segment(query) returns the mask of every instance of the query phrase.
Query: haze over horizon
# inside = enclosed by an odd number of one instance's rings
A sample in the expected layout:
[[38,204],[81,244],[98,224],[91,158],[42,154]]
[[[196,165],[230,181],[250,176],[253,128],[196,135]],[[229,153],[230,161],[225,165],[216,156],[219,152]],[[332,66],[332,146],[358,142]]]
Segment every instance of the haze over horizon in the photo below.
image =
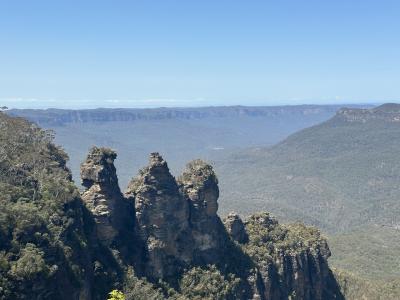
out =
[[[191,100],[163,99],[126,100],[105,100],[101,101],[91,100],[66,100],[62,101],[53,99],[49,100],[31,99],[0,99],[0,106],[5,106],[9,109],[64,109],[69,110],[96,109],[146,109],[169,108],[191,108],[214,107],[228,107],[235,106],[258,107],[290,106],[311,105],[344,105],[371,105],[378,106],[385,102],[376,101],[354,102],[349,101],[327,102],[299,102],[265,101],[255,102],[237,101],[233,102],[227,101],[213,101]],[[387,103],[400,103],[400,101],[388,101]]]
[[69,108],[240,105],[329,104],[397,102],[400,98],[400,20],[398,16],[400,5],[397,1],[281,1],[277,2],[267,1],[115,1],[0,1],[0,8],[0,91],[0,105],[22,108],[45,108],[50,107]]

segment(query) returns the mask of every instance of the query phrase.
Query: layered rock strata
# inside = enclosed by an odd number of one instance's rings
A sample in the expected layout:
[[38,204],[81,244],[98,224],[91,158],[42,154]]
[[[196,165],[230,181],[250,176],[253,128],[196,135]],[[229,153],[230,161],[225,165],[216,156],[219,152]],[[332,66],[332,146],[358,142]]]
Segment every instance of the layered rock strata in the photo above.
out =
[[90,151],[86,159],[81,165],[81,173],[82,185],[87,189],[81,194],[82,199],[87,207],[91,212],[94,218],[96,225],[96,233],[99,240],[105,245],[109,245],[115,240],[119,230],[122,226],[121,214],[123,209],[124,200],[119,187],[114,161],[117,156],[115,152],[106,148],[93,147]]

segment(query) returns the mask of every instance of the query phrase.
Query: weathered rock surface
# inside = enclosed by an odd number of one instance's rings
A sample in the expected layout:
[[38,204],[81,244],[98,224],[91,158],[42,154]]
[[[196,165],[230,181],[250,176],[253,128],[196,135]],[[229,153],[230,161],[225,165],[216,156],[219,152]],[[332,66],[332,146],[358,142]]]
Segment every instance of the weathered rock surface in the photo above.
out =
[[228,214],[228,215],[224,220],[224,224],[231,238],[239,243],[243,244],[248,242],[249,238],[247,233],[245,229],[245,226],[242,220],[239,215],[233,212]]
[[187,164],[186,168],[179,180],[182,186],[182,191],[190,202],[193,209],[193,213],[191,216],[191,223],[197,223],[206,222],[208,218],[213,218],[217,217],[219,191],[217,178],[211,166],[200,160],[195,160]]
[[189,222],[194,243],[192,252],[196,263],[203,264],[212,264],[217,262],[222,254],[221,250],[227,242],[227,235],[224,227],[217,213],[219,192],[218,181],[212,166],[200,160],[195,160],[187,164],[186,168],[179,180],[182,194],[189,204],[190,214]]
[[177,181],[170,173],[166,161],[157,153],[151,153],[149,165],[141,170],[138,176],[131,181],[125,194],[129,198],[135,202],[137,229],[137,234],[142,240],[145,245],[148,261],[145,274],[153,278],[169,278],[187,266],[213,264],[217,263],[223,253],[222,249],[229,239],[222,223],[217,214],[218,205],[217,200],[219,195],[218,182],[214,172],[211,166],[199,160],[189,163],[181,178]]
[[115,152],[109,149],[93,147],[90,151],[85,161],[81,166],[81,173],[82,185],[87,188],[81,196],[85,204],[93,215],[96,223],[96,232],[99,239],[104,244],[109,245],[113,242],[118,234],[118,231],[121,226],[120,214],[124,203],[124,200],[119,188],[114,161],[117,156]]
[[186,254],[186,245],[188,241],[189,233],[189,209],[188,204],[180,192],[174,177],[170,173],[167,164],[158,153],[151,153],[150,158],[149,165],[140,171],[138,176],[131,181],[126,192],[127,197],[135,200],[136,219],[138,234],[142,239],[146,247],[149,261],[146,273],[150,276],[156,278],[163,278],[172,276],[180,269],[180,265],[185,262],[189,262],[191,256]]
[[301,224],[281,225],[267,213],[262,213],[251,216],[246,222],[246,229],[249,233],[249,242],[244,249],[252,258],[257,265],[262,279],[259,283],[258,290],[266,299],[343,299],[336,281],[328,265],[327,260],[331,253],[325,239],[321,237],[319,231],[314,228],[305,226]]

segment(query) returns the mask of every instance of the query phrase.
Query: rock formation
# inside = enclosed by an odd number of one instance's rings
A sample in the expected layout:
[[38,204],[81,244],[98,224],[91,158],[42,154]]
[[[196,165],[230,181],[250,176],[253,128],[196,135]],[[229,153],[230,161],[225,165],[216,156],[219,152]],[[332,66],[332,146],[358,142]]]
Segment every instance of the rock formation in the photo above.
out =
[[85,161],[81,166],[81,174],[82,184],[87,190],[81,195],[84,202],[93,215],[96,223],[96,232],[100,241],[106,245],[110,245],[115,239],[121,226],[121,222],[118,212],[122,210],[124,200],[119,188],[114,161],[117,155],[114,151],[104,148],[93,147],[90,151]]
[[339,288],[333,275],[328,265],[327,260],[331,253],[325,239],[321,237],[319,231],[314,228],[305,226],[301,224],[281,225],[267,213],[262,213],[251,216],[246,222],[246,231],[249,232],[249,242],[245,245],[245,250],[253,259],[256,264],[261,276],[261,280],[257,287],[259,293],[267,299],[343,299],[342,295],[338,292]]
[[148,261],[145,274],[153,278],[167,278],[173,276],[185,267],[192,265],[203,265],[217,263],[228,238],[223,225],[217,214],[218,205],[217,200],[219,195],[218,182],[214,172],[211,166],[199,160],[189,163],[181,178],[177,181],[170,173],[166,161],[157,153],[151,153],[149,165],[141,170],[138,176],[131,181],[125,194],[130,199],[135,202],[137,233],[145,245]]
[[201,160],[195,160],[189,163],[188,163],[185,170],[180,178],[180,182],[183,187],[183,192],[186,196],[194,210],[191,216],[191,222],[200,226],[203,221],[207,222],[207,218],[213,218],[217,217],[219,191],[217,178],[212,167]]
[[[286,227],[280,224],[268,214],[261,214],[253,216],[244,223],[236,213],[229,214],[223,224],[217,214],[219,191],[217,178],[211,166],[200,160],[191,161],[177,181],[171,174],[166,163],[158,153],[151,153],[149,165],[140,171],[139,175],[131,181],[126,196],[135,201],[137,230],[146,248],[146,269],[145,274],[151,278],[167,280],[190,266],[218,265],[228,272],[237,272],[243,283],[243,299],[287,299],[295,297],[299,299],[334,299],[337,295],[335,287],[331,290],[327,285],[336,283],[326,262],[330,254],[325,240],[314,230],[300,225]],[[242,250],[234,245],[233,240],[243,246]]]
[[227,230],[227,231],[232,238],[234,240],[241,244],[244,244],[248,242],[249,238],[245,228],[245,226],[242,220],[239,216],[239,215],[233,212],[228,214],[227,218],[224,220],[224,224]]
[[186,255],[185,249],[189,230],[188,226],[189,212],[188,204],[181,194],[175,179],[170,173],[166,161],[157,153],[151,153],[150,158],[149,165],[141,170],[138,176],[131,181],[126,192],[127,197],[134,199],[135,204],[137,228],[138,234],[145,244],[149,261],[146,274],[151,277],[156,278],[162,278],[173,276],[178,271],[181,264],[190,260],[190,255]]
[[191,235],[194,241],[192,252],[196,264],[212,264],[217,262],[222,254],[221,250],[227,242],[227,236],[223,225],[217,214],[219,191],[217,178],[212,167],[201,160],[195,160],[187,164],[187,166],[182,175],[179,179],[179,183],[181,187],[181,191],[184,197],[189,203],[190,215],[189,221],[191,230]]
[[221,272],[240,279],[241,291],[236,294],[237,299],[342,299],[327,263],[330,252],[325,240],[321,238],[317,230],[300,225],[281,225],[267,213],[255,215],[243,222],[236,213],[229,214],[223,223],[217,214],[219,191],[217,178],[212,167],[201,160],[191,161],[177,181],[172,175],[165,160],[157,153],[151,153],[148,166],[139,171],[139,175],[130,182],[124,197],[120,192],[113,162],[116,157],[115,152],[102,148],[93,148],[82,166],[81,174],[83,185],[88,188],[81,196],[93,215],[97,225],[97,236],[105,245],[110,246],[122,229],[122,225],[130,219],[123,211],[124,203],[134,203],[135,214],[130,217],[135,223],[134,235],[143,249],[139,257],[143,269],[141,273],[152,282],[163,280],[174,286],[179,286],[178,277],[193,266],[206,267],[210,265],[218,266]]

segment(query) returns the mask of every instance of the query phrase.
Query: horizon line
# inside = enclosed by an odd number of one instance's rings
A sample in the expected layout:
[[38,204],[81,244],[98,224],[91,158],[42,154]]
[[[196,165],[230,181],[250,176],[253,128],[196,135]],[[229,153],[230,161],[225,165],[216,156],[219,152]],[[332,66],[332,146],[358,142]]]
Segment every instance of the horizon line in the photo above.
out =
[[400,104],[400,100],[399,102],[387,101],[389,102],[357,102],[335,103],[312,103],[290,104],[253,105],[240,104],[214,105],[204,105],[182,106],[148,106],[114,107],[106,107],[102,106],[94,107],[75,107],[71,108],[61,107],[9,107],[5,105],[7,107],[6,111],[15,110],[68,110],[72,111],[87,110],[113,110],[134,109],[141,110],[172,109],[190,109],[213,108],[220,108],[241,107],[248,108],[279,107],[298,107],[302,106],[317,107],[329,106],[346,107],[346,105],[357,106],[377,106],[390,103],[396,104]]

